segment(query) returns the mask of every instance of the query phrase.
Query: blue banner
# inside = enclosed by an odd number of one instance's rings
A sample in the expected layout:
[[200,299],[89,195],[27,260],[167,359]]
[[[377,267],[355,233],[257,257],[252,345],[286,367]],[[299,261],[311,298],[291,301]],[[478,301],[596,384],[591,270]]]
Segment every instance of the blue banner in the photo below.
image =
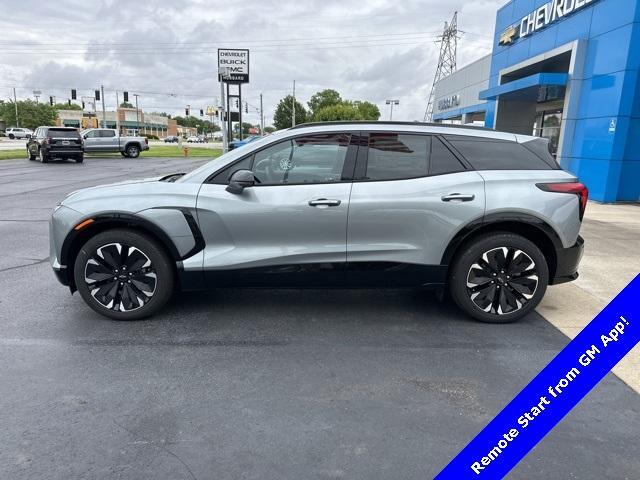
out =
[[437,476],[435,480],[454,479],[501,479],[611,370],[640,340],[640,274],[620,293],[490,422]]

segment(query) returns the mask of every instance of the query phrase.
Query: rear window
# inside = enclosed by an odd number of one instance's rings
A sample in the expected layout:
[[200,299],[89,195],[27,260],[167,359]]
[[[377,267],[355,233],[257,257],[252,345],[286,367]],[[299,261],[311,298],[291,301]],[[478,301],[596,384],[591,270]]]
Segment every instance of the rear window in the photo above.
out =
[[79,134],[76,130],[72,129],[49,129],[48,132],[48,137],[65,138],[78,138]]
[[466,170],[460,162],[448,148],[444,144],[440,139],[434,137],[432,141],[431,148],[430,175],[439,175],[458,172]]
[[456,136],[446,136],[447,140],[455,147],[476,170],[536,170],[553,169],[550,165],[533,152],[517,142],[496,139]]
[[560,169],[560,167],[555,159],[551,153],[549,149],[549,140],[545,138],[537,138],[527,142],[523,142],[522,145],[526,148],[531,151],[539,157],[552,168],[556,169]]

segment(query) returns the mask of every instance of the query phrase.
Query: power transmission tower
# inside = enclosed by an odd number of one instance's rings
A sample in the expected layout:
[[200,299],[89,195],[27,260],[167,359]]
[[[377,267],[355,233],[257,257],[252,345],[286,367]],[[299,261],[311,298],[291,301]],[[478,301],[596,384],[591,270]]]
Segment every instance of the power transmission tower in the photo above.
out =
[[450,23],[445,22],[444,30],[435,43],[440,43],[440,51],[438,63],[433,83],[431,89],[427,106],[424,117],[424,121],[432,121],[434,104],[435,86],[438,81],[456,71],[457,41],[458,37],[457,20],[457,12],[455,12]]

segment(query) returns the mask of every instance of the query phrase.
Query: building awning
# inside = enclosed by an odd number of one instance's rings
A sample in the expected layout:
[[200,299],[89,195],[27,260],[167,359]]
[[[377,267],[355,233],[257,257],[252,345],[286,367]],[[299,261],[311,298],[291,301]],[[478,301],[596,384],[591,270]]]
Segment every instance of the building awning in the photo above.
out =
[[548,86],[552,85],[559,86],[566,86],[568,79],[568,74],[564,73],[538,73],[525,77],[500,85],[484,90],[479,93],[479,98],[483,100],[494,100],[503,95],[512,94],[515,98],[520,93],[527,95],[533,88],[537,93],[537,89],[542,86]]

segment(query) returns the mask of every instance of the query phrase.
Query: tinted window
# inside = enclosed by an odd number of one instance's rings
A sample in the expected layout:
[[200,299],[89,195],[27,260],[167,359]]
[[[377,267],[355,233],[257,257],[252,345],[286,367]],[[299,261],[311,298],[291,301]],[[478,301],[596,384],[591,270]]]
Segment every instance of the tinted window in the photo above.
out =
[[48,130],[48,136],[50,137],[63,138],[78,138],[79,135],[77,131],[72,129],[57,129],[53,128]]
[[433,137],[431,147],[430,175],[437,175],[457,172],[466,170],[460,162],[448,148],[444,144],[441,140]]
[[252,157],[250,156],[238,162],[227,167],[212,178],[209,183],[220,184],[228,184],[229,179],[233,173],[239,170],[247,169],[250,170],[252,165]]
[[343,168],[350,139],[349,134],[319,134],[299,137],[278,143],[254,154],[253,171],[261,185],[297,184],[312,183],[331,183],[341,181]]
[[464,137],[448,136],[447,138],[451,143],[466,159],[476,170],[532,170],[549,169],[552,168],[532,152],[516,142],[493,139],[487,139],[471,137]]
[[526,142],[522,143],[523,146],[534,153],[544,161],[551,167],[555,169],[559,169],[560,168],[558,164],[552,155],[549,149],[550,145],[549,140],[545,138],[539,138]]
[[115,137],[115,132],[111,130],[101,130],[100,133],[100,137],[109,138]]
[[85,136],[85,138],[95,138],[99,137],[99,133],[97,130],[93,130],[84,134]]
[[430,146],[430,136],[387,133],[370,133],[367,165],[365,179],[370,180],[390,180],[412,178],[426,176],[428,172],[428,154]]

